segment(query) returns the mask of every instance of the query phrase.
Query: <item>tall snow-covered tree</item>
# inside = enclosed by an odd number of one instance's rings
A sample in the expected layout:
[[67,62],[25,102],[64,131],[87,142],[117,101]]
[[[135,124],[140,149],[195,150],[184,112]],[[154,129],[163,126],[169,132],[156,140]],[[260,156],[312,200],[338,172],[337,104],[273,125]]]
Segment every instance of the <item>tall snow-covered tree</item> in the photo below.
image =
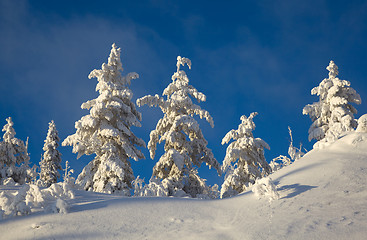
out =
[[185,72],[179,68],[186,64],[191,70],[191,61],[187,58],[177,56],[177,70],[172,77],[172,81],[163,92],[163,96],[166,96],[166,100],[162,97],[157,95],[153,96],[149,95],[141,98],[137,100],[137,105],[141,106],[146,104],[150,106],[159,106],[164,114],[163,118],[157,122],[156,129],[151,131],[148,146],[151,158],[154,159],[158,143],[165,141],[164,149],[165,153],[160,158],[154,167],[152,179],[159,179],[167,189],[168,195],[172,196],[187,195],[193,197],[208,194],[209,188],[206,184],[204,179],[200,178],[198,174],[197,169],[204,163],[216,169],[219,175],[221,171],[220,165],[214,157],[212,151],[207,146],[207,142],[204,137],[198,123],[194,118],[195,115],[205,119],[213,128],[214,122],[208,111],[202,109],[191,101],[190,95],[199,102],[206,100],[206,96],[189,84],[189,80]]
[[40,165],[40,182],[42,186],[48,187],[52,184],[57,182],[57,180],[60,176],[59,170],[62,170],[61,161],[61,154],[58,150],[59,143],[60,139],[58,136],[58,132],[55,124],[53,119],[49,124],[48,132],[45,141],[43,149],[44,153],[41,160]]
[[319,142],[314,147],[318,147],[322,139],[322,142],[333,142],[343,133],[353,130],[357,126],[357,122],[353,116],[358,112],[352,104],[360,104],[361,100],[360,96],[351,86],[350,82],[345,80],[340,80],[337,76],[339,72],[336,64],[332,60],[326,68],[329,72],[329,77],[324,79],[319,85],[311,90],[311,94],[319,96],[319,101],[312,104],[306,105],[303,109],[303,114],[309,115],[313,123],[309,129],[309,140],[315,139]]
[[24,184],[30,180],[29,155],[27,151],[27,145],[21,140],[15,137],[16,133],[13,127],[14,124],[11,117],[6,119],[7,123],[3,128],[2,131],[5,132],[3,136],[3,140],[0,145],[0,157],[1,169],[0,173],[2,179],[9,178],[13,178],[14,181],[20,184]]
[[224,182],[221,188],[221,198],[233,196],[245,191],[250,184],[254,184],[257,178],[262,178],[271,172],[271,168],[264,158],[264,148],[270,149],[266,142],[259,138],[254,138],[252,131],[255,129],[255,124],[252,119],[259,113],[254,112],[247,118],[244,114],[240,119],[242,121],[237,130],[232,130],[228,132],[222,140],[222,145],[229,143],[233,139],[234,141],[229,144],[226,151],[226,155],[223,164],[223,170],[226,174]]
[[94,70],[90,73],[89,78],[97,78],[98,82],[96,89],[99,93],[97,98],[86,102],[82,104],[81,108],[90,110],[90,114],[83,117],[75,123],[76,133],[67,137],[61,145],[69,145],[73,146],[73,152],[78,154],[78,158],[84,155],[96,154],[96,156],[82,171],[78,177],[76,183],[84,187],[85,190],[91,190],[97,192],[130,194],[131,183],[134,179],[133,173],[129,159],[133,159],[137,161],[144,158],[143,154],[137,147],[145,147],[145,142],[141,139],[135,136],[131,130],[131,126],[141,127],[141,114],[136,109],[135,104],[131,101],[133,94],[129,87],[132,79],[138,78],[138,73],[130,73],[126,76],[122,76],[121,72],[123,71],[120,56],[121,51],[114,43],[107,64],[103,63],[101,70]]

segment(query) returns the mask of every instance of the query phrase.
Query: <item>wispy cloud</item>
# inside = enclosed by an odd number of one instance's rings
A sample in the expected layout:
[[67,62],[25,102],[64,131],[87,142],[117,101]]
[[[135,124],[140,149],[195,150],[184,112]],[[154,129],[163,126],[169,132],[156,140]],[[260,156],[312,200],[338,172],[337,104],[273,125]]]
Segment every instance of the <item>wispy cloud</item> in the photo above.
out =
[[[2,16],[0,23],[1,32],[5,37],[0,38],[1,86],[0,93],[2,97],[1,111],[4,118],[10,115],[19,123],[16,127],[23,137],[30,136],[31,141],[30,150],[35,157],[36,162],[42,150],[41,146],[47,130],[47,122],[54,118],[62,138],[74,132],[74,122],[88,112],[80,109],[81,103],[96,97],[95,89],[96,79],[89,80],[88,75],[91,70],[101,67],[102,63],[107,61],[108,55],[113,42],[122,48],[122,61],[126,72],[134,71],[140,73],[140,78],[131,83],[136,97],[151,93],[160,93],[162,88],[170,79],[170,73],[171,69],[167,69],[166,62],[162,62],[160,51],[164,48],[166,52],[170,48],[174,49],[173,45],[163,40],[152,30],[131,24],[122,26],[111,21],[89,16],[81,18],[59,19],[55,22],[49,23],[43,23],[44,16],[35,16],[30,12],[26,1],[19,2],[7,1],[2,1],[2,11],[8,14]],[[167,79],[160,83],[150,79]],[[147,43],[146,39],[151,39]]]

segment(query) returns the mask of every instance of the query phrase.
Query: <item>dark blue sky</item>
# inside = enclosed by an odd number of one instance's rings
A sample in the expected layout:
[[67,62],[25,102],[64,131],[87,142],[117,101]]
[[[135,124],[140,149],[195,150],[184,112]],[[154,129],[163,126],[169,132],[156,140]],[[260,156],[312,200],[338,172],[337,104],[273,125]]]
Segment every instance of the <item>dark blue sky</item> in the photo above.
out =
[[[13,117],[18,138],[30,137],[30,152],[32,162],[39,162],[49,122],[54,119],[61,139],[75,132],[74,123],[89,112],[79,108],[83,102],[98,97],[95,91],[96,79],[89,80],[87,77],[91,70],[100,68],[102,63],[107,61],[111,46],[115,42],[122,50],[122,60],[125,72],[137,72],[141,78],[133,81],[131,87],[134,92],[134,100],[148,94],[162,94],[164,88],[170,83],[178,55],[190,58],[192,62],[192,70],[185,69],[192,85],[207,96],[207,102],[199,104],[211,113],[215,124],[213,130],[205,121],[199,121],[204,134],[218,161],[222,162],[227,147],[220,145],[221,140],[228,131],[238,126],[241,115],[257,111],[255,136],[263,139],[272,147],[266,154],[267,161],[287,151],[289,141],[287,125],[293,129],[295,144],[302,142],[309,151],[313,145],[307,141],[308,131],[311,121],[308,116],[302,116],[302,107],[319,99],[309,93],[329,73],[325,69],[331,59],[339,66],[340,78],[349,80],[363,99],[356,118],[367,112],[367,86],[364,71],[367,67],[367,1],[304,1],[292,0],[286,1],[168,1],[162,0],[140,1],[80,1],[0,0],[0,125],[4,125],[8,116]],[[139,109],[143,115],[143,127],[134,129],[135,134],[148,142],[150,133],[163,113],[157,108],[150,109],[146,106]],[[64,161],[68,160],[78,174],[91,158],[85,157],[77,160],[70,147],[59,147]],[[135,174],[149,179],[153,166],[158,159],[150,160],[148,151],[143,149],[147,159],[133,164]],[[203,165],[199,173],[211,183],[221,183],[214,170],[209,170]]]

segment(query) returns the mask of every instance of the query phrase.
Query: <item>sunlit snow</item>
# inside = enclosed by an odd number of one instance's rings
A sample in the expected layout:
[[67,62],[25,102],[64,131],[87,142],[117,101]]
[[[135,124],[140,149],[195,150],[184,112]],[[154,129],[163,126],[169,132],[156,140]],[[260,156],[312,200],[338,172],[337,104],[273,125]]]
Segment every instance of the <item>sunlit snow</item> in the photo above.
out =
[[[270,201],[266,195],[259,200],[251,190],[235,197],[219,200],[203,200],[184,198],[150,197],[127,197],[82,191],[75,191],[75,198],[66,200],[69,207],[67,214],[59,214],[37,211],[27,216],[7,217],[0,222],[1,239],[163,239],[364,239],[367,234],[367,133],[353,132],[325,148],[310,151],[305,156],[286,167],[270,175],[280,198]],[[20,187],[4,187],[3,190],[10,191]]]

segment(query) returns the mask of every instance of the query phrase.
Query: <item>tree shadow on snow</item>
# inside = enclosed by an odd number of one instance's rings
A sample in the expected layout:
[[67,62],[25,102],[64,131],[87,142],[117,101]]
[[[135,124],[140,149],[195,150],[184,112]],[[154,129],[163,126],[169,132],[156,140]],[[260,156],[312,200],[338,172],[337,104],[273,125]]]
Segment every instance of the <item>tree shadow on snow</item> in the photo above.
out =
[[89,210],[104,208],[108,206],[108,204],[111,200],[102,199],[100,200],[91,200],[87,202],[77,203],[72,204],[70,210],[70,212],[79,212]]
[[[87,239],[91,238],[95,239],[98,238],[102,239],[103,237],[99,232],[95,231],[96,232],[78,233],[68,233],[54,234],[51,232],[50,232],[46,234],[41,234],[45,236],[40,237],[42,236],[37,237],[38,240],[42,240],[59,239]],[[36,239],[35,237],[34,239]]]
[[282,199],[295,197],[296,196],[300,194],[305,192],[314,188],[317,188],[317,186],[302,185],[298,184],[294,184],[290,185],[285,185],[277,189],[279,191],[289,191],[294,190],[291,192],[286,196],[282,197]]
[[[319,161],[321,162],[318,162],[306,165],[306,166],[295,168],[297,169],[292,169],[292,171],[285,172],[285,174],[281,175],[280,175],[276,178],[273,179],[273,182],[276,183],[277,183],[282,179],[288,176],[294,175],[295,174],[299,174],[299,173],[304,171],[311,170],[313,168],[321,166],[319,165],[323,165],[326,163]],[[291,165],[290,165],[286,167],[293,166]],[[284,169],[286,169],[285,167]],[[282,168],[281,170],[283,170]],[[277,173],[276,171],[275,173]]]
[[127,198],[117,195],[104,194],[98,193],[91,193],[93,194],[82,196],[78,196],[74,199],[69,200],[70,206],[71,204],[70,212],[79,212],[89,210],[104,208],[111,204],[117,203]]

